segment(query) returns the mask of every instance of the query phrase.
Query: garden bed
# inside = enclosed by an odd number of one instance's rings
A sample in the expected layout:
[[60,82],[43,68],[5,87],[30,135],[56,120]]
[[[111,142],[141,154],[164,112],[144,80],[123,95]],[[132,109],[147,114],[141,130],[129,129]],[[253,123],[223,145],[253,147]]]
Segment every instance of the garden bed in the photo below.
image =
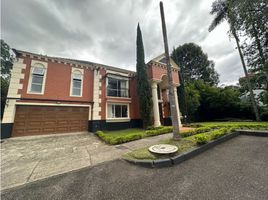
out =
[[[150,128],[146,130],[140,129],[129,129],[113,131],[98,131],[96,132],[97,136],[107,143],[110,144],[114,145],[132,141],[140,139],[147,137],[155,136],[172,132],[172,127],[170,126],[161,126],[156,128],[150,127]],[[194,128],[182,128],[184,129],[181,133],[186,132],[190,129],[196,129]]]
[[181,133],[182,138],[179,140],[175,140],[171,139],[162,141],[159,143],[166,144],[171,144],[177,146],[179,150],[175,154],[167,155],[161,155],[155,154],[150,152],[147,147],[135,150],[124,155],[124,158],[128,160],[149,160],[166,159],[183,154],[183,153],[199,147],[203,145],[211,142],[230,134],[237,129],[245,129],[264,130],[268,130],[268,122],[244,122],[222,123],[218,122],[214,123],[209,123],[201,123],[191,124],[192,127],[198,127],[198,128]]
[[[230,132],[236,129],[249,129],[260,130],[264,129],[268,130],[268,122],[206,122],[202,123],[193,123],[188,125],[192,128],[183,127],[180,134],[183,138],[195,135],[202,133],[208,133],[212,131],[220,130],[226,132]],[[147,137],[170,133],[172,132],[172,126],[161,126],[155,128],[151,127],[147,130],[139,129],[130,129],[115,131],[97,131],[96,134],[104,141],[109,144],[115,145],[140,139]]]

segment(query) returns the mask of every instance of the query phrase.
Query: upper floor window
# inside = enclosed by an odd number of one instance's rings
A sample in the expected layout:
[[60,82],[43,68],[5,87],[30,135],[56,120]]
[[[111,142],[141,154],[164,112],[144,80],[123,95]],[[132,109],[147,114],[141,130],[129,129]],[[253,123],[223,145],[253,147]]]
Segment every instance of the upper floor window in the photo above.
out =
[[76,70],[72,72],[72,77],[71,92],[71,96],[82,96],[82,87],[83,75],[80,71]]
[[31,77],[30,78],[31,82],[30,84],[30,88],[29,92],[32,93],[43,93],[44,81],[45,71],[46,71],[45,67],[41,64],[36,64],[32,69]]
[[107,84],[107,96],[118,97],[129,97],[128,80],[116,78],[114,77],[108,77]]

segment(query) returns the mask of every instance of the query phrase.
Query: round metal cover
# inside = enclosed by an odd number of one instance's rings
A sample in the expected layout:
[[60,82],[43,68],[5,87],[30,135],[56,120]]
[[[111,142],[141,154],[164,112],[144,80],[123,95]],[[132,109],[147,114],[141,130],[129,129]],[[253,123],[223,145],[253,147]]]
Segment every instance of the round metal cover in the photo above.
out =
[[178,148],[176,146],[167,144],[157,144],[159,145],[154,145],[150,147],[149,146],[149,151],[153,153],[162,154],[169,154],[174,153],[178,151]]

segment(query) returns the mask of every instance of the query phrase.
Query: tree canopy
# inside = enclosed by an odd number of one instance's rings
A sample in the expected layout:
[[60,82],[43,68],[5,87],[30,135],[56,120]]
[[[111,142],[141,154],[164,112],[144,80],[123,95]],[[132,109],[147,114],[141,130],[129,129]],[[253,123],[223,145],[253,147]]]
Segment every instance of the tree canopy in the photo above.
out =
[[5,41],[1,39],[1,76],[2,76],[6,77],[10,75],[10,72],[13,64],[14,58],[11,53],[11,50],[9,46]]
[[152,102],[151,98],[152,98],[150,83],[149,83],[147,71],[147,67],[144,60],[144,48],[143,44],[142,35],[139,24],[138,23],[137,29],[136,52],[137,59],[136,57],[137,64],[136,62],[137,80],[137,87],[139,100],[140,112],[141,117],[143,121],[143,125],[145,129],[147,127],[152,124],[151,123],[151,112]]
[[182,75],[185,82],[190,82],[194,80],[198,80],[200,79],[207,83],[211,84],[212,85],[217,85],[219,82],[219,76],[214,67],[215,63],[211,60],[209,60],[207,54],[204,53],[201,47],[196,44],[192,43],[187,43],[183,45],[176,48],[172,53],[172,57],[176,63],[180,66]]
[[185,86],[185,91],[187,99],[186,104],[188,111],[188,119],[191,121],[206,121],[221,120],[231,118],[238,118],[253,119],[254,116],[249,103],[242,102],[240,98],[241,94],[238,87],[227,86],[223,88],[210,85],[201,80],[197,80],[189,83]]
[[4,42],[5,41],[1,39],[1,119],[3,116],[3,114],[6,102],[7,95],[8,91],[10,76],[11,71],[13,64],[14,58],[11,53],[11,50],[8,44]]

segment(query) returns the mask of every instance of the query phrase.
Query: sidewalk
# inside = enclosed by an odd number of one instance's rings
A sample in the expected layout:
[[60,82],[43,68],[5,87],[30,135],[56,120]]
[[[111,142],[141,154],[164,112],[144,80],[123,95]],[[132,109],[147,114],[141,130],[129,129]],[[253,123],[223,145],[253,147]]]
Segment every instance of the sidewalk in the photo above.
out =
[[120,158],[124,154],[132,150],[154,144],[158,142],[172,137],[172,133],[142,139],[114,146],[108,145],[101,141],[94,134],[88,133],[74,133],[76,134],[71,134],[47,136],[12,138],[6,139],[1,145],[1,190],[24,184],[37,180],[75,170],[89,166],[93,166],[98,164],[104,162]]

